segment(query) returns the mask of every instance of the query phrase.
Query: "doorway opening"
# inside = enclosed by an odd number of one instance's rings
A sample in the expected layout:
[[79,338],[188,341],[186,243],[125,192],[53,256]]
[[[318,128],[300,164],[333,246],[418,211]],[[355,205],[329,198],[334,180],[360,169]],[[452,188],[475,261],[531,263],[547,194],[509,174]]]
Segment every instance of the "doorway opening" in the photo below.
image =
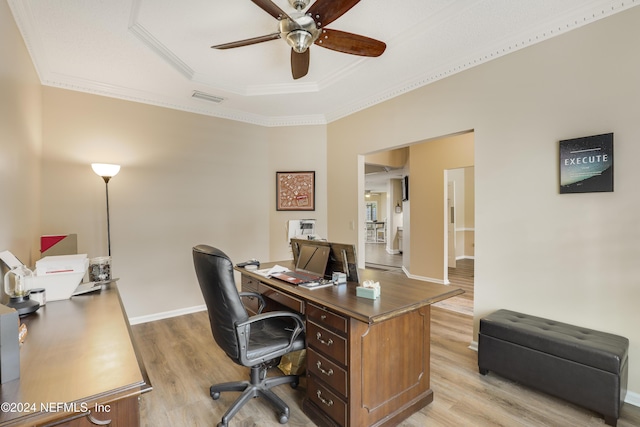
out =
[[[400,181],[403,177],[404,163],[398,165],[383,158],[369,158],[369,163],[365,163],[364,220],[364,225],[365,267],[372,268],[390,270],[402,268],[402,242],[397,230],[402,227],[401,203],[402,199]],[[373,161],[383,162],[388,164],[372,164]]]
[[[391,226],[387,225],[387,244],[375,243],[371,227],[365,220],[366,200],[360,203],[361,229],[359,241],[360,253],[365,253],[364,266],[373,268],[382,266],[386,269],[395,268],[402,274],[415,279],[451,285],[462,288],[465,292],[462,299],[454,297],[450,300],[451,308],[459,305],[458,311],[473,315],[473,284],[475,259],[474,228],[473,130],[445,137],[418,142],[404,147],[361,156],[361,170],[364,174],[360,189],[364,194],[375,193],[384,201],[378,204],[378,211],[387,213],[386,222],[394,222]],[[411,182],[405,198],[403,192],[405,179]],[[450,192],[452,205],[446,204]],[[374,172],[370,172],[372,166],[379,168]]]

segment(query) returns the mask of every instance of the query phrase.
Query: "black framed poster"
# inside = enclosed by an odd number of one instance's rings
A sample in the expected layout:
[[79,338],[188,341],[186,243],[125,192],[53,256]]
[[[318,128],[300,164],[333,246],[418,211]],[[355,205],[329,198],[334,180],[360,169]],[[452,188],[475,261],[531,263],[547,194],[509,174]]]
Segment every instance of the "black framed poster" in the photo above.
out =
[[604,134],[559,141],[560,164],[560,193],[613,192],[613,133]]

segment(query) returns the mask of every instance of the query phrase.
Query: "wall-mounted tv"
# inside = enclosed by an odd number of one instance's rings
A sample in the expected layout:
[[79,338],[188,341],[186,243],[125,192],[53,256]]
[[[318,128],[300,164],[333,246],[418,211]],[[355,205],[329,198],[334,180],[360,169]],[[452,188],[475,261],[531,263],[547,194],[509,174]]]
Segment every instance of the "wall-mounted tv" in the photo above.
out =
[[404,201],[408,201],[409,199],[409,177],[405,175],[402,181],[402,200]]

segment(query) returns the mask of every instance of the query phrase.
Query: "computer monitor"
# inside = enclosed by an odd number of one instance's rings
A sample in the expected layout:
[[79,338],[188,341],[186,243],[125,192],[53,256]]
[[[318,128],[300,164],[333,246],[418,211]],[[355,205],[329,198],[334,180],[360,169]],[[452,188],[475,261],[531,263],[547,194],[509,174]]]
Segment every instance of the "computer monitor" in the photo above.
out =
[[327,248],[310,245],[301,245],[299,255],[295,265],[296,265],[295,270],[322,277],[325,275],[329,254],[330,251]]
[[355,245],[351,244],[323,241],[325,240],[313,240],[292,238],[291,243],[294,265],[297,263],[300,252],[301,245],[311,245],[329,247],[330,253],[325,272],[325,277],[331,279],[333,272],[341,272],[347,274],[347,280],[353,282],[359,282],[356,250]]

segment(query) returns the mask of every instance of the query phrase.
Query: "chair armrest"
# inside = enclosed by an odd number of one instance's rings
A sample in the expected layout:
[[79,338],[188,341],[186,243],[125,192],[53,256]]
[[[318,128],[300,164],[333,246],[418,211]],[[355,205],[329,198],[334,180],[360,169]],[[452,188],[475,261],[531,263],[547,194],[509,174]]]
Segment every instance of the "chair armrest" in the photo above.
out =
[[286,311],[273,311],[269,312],[263,313],[250,317],[247,321],[236,323],[236,330],[239,332],[241,328],[243,328],[252,324],[262,321],[266,319],[275,318],[285,318],[287,317],[293,319],[295,323],[295,327],[292,331],[292,335],[290,339],[290,344],[296,339],[299,334],[305,331],[305,325],[303,320],[301,316],[297,313]]
[[[293,320],[295,326],[291,329],[287,348],[278,355],[269,355],[265,357],[265,361],[289,352],[298,336],[305,331],[305,325],[301,316],[297,313],[286,311],[272,311],[271,312],[261,313],[251,317],[245,321],[236,323],[236,335],[240,345],[240,358],[243,364],[248,361],[246,354],[250,332],[250,328],[252,324],[258,323],[268,319],[277,318],[289,318]],[[244,366],[251,366],[249,364]]]
[[262,311],[266,305],[263,295],[257,292],[250,292],[246,291],[248,292],[239,292],[239,296],[242,298],[243,297],[254,297],[258,299],[259,303],[258,314],[262,313]]

